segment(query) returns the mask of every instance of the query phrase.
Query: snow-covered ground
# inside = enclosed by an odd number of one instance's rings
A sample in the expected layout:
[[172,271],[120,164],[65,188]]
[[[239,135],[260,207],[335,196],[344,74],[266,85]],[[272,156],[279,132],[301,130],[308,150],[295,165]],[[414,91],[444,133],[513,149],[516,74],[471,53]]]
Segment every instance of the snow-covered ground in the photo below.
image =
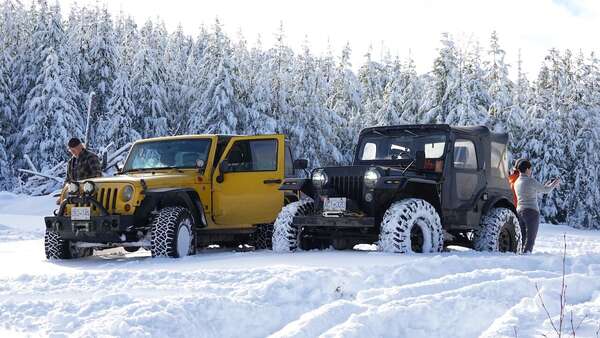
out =
[[[209,337],[347,337],[531,337],[546,334],[553,336],[550,323],[537,297],[536,284],[541,289],[545,303],[554,319],[558,319],[563,236],[566,232],[568,245],[566,262],[567,312],[572,311],[578,337],[597,337],[600,323],[600,232],[582,231],[562,226],[543,225],[533,255],[485,254],[457,248],[442,254],[396,255],[370,251],[315,251],[290,254],[276,254],[269,251],[245,252],[214,250],[182,259],[151,259],[146,251],[127,255],[118,250],[97,253],[93,257],[74,261],[46,262],[43,251],[43,216],[54,209],[54,198],[17,196],[0,192],[0,337],[36,336]],[[565,331],[571,331],[570,316],[566,316]]]

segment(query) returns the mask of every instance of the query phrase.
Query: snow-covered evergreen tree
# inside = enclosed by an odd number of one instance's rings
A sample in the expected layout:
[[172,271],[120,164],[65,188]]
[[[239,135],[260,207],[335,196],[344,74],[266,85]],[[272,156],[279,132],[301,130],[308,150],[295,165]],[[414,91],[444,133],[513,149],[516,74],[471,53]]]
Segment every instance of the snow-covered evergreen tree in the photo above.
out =
[[141,42],[137,52],[134,57],[132,68],[132,79],[131,83],[132,93],[131,97],[137,112],[133,117],[133,127],[144,137],[152,137],[170,135],[167,121],[165,75],[166,77],[162,56],[158,53],[157,49],[160,43],[160,39],[154,25],[151,21],[147,21],[140,32]]
[[113,84],[112,92],[107,104],[107,113],[103,115],[102,124],[104,130],[101,140],[104,147],[113,142],[115,149],[117,149],[140,138],[140,134],[133,128],[133,123],[132,118],[136,113],[135,107],[131,98],[131,88],[128,77],[124,71],[120,71],[117,75]]
[[485,63],[484,70],[484,80],[487,87],[486,89],[489,94],[489,108],[490,126],[495,130],[500,132],[507,131],[508,120],[511,119],[512,104],[513,106],[511,91],[512,83],[509,78],[508,66],[505,62],[505,52],[500,46],[498,37],[495,31],[491,35],[488,53],[488,59]]
[[387,82],[387,78],[384,66],[372,59],[372,49],[369,49],[369,51],[365,56],[365,64],[358,70],[358,76],[363,94],[362,99],[363,112],[359,124],[365,127],[372,126],[377,124],[377,114],[383,105],[383,98],[385,89]]
[[232,52],[230,42],[223,33],[221,24],[216,20],[213,35],[210,40],[201,67],[201,73],[211,80],[201,97],[192,105],[189,130],[196,133],[215,133],[234,134],[241,133],[242,121],[247,121],[246,117],[247,108],[240,101],[241,88],[239,71],[232,57]]
[[249,97],[248,116],[251,120],[246,133],[264,134],[275,133],[277,130],[277,126],[273,111],[275,97],[271,89],[272,75],[269,59],[269,55],[263,51],[262,44],[259,36],[255,46],[251,49],[248,62],[249,62],[248,86],[251,91]]
[[334,130],[340,143],[336,145],[343,157],[343,163],[350,163],[353,158],[354,147],[360,128],[359,119],[361,111],[361,91],[360,84],[357,77],[352,71],[352,66],[350,61],[351,53],[351,49],[348,42],[342,51],[338,65],[334,71],[327,100],[327,108],[333,111],[341,119],[340,124]]
[[517,67],[517,80],[513,87],[512,96],[512,104],[510,109],[510,113],[507,118],[505,130],[509,135],[509,143],[508,147],[512,158],[515,160],[522,157],[522,148],[524,144],[524,134],[525,130],[530,123],[531,119],[526,112],[530,103],[530,84],[522,68],[521,54],[519,53]]
[[117,68],[117,42],[116,44],[112,20],[106,8],[96,8],[94,12],[95,19],[92,25],[91,30],[89,46],[89,50],[85,55],[87,64],[86,66],[87,70],[86,75],[88,81],[86,93],[94,92],[95,94],[89,129],[90,133],[88,142],[92,145],[96,145],[96,139],[102,137],[99,133],[103,130],[100,123],[101,118],[108,110],[107,103],[111,95],[114,78]]
[[487,113],[490,100],[483,81],[483,71],[481,67],[480,49],[477,43],[476,45],[465,53],[460,54],[459,63],[460,79],[458,87],[458,105],[453,109],[449,110],[446,119],[446,123],[453,125],[487,125]]
[[296,65],[293,91],[291,99],[292,105],[291,109],[294,113],[294,118],[289,122],[292,122],[292,128],[289,136],[293,144],[300,149],[302,157],[309,159],[314,166],[331,165],[339,162],[344,158],[335,145],[338,144],[335,133],[333,133],[331,126],[341,124],[341,119],[334,111],[327,108],[324,103],[326,95],[325,86],[327,81],[310,52],[306,42],[303,51],[299,57]]
[[439,56],[435,59],[432,73],[432,77],[426,99],[423,104],[426,110],[423,122],[428,123],[447,123],[449,115],[455,112],[462,99],[461,95],[461,81],[460,56],[454,42],[448,34],[444,33],[441,40],[442,47],[439,51]]
[[191,38],[185,35],[181,26],[178,26],[177,30],[169,36],[167,49],[165,55],[167,108],[169,128],[173,133],[180,134],[185,133],[185,121],[187,121],[190,108],[194,98],[191,78],[197,74],[190,73],[189,64],[189,60],[192,55],[193,42]]
[[384,90],[382,107],[379,110],[376,115],[376,125],[397,125],[407,123],[401,117],[403,113],[401,104],[400,97],[406,84],[404,82],[404,78],[402,75],[402,71],[400,62],[398,58],[396,58],[390,75],[391,79],[387,84]]
[[75,82],[71,77],[69,67],[61,58],[59,54],[50,47],[47,51],[47,58],[38,81],[38,85],[33,90],[40,95],[31,99],[27,108],[32,115],[31,122],[23,131],[24,139],[28,140],[24,149],[38,168],[49,168],[66,159],[65,145],[69,138],[75,136],[81,137],[83,132],[76,101],[78,92]]

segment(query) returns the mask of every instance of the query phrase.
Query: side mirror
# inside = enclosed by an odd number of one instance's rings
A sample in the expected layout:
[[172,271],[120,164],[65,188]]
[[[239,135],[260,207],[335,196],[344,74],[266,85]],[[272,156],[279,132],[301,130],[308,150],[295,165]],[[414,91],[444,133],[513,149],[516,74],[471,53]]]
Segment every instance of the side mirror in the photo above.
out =
[[118,163],[113,164],[113,168],[114,166],[117,171],[117,175],[118,174],[122,173],[124,165],[122,162],[118,162]]
[[293,163],[293,169],[296,170],[303,170],[308,168],[308,160],[306,159],[295,159]]
[[224,180],[224,174],[230,171],[230,166],[228,160],[224,160],[220,163],[219,168],[219,174],[216,179],[216,180],[218,183],[222,183]]
[[417,151],[415,155],[415,165],[418,170],[422,170],[424,169],[425,159],[425,152],[423,151]]

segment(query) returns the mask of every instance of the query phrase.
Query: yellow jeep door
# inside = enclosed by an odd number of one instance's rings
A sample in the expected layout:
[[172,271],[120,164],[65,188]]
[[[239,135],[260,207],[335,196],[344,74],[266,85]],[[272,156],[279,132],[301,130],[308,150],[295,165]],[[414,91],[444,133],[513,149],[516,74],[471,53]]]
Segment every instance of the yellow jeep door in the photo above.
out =
[[[261,136],[232,137],[213,175],[213,220],[217,225],[234,227],[273,222],[283,205],[284,192],[277,190],[284,177],[284,135],[278,135]],[[221,173],[224,159],[226,161],[225,170]]]

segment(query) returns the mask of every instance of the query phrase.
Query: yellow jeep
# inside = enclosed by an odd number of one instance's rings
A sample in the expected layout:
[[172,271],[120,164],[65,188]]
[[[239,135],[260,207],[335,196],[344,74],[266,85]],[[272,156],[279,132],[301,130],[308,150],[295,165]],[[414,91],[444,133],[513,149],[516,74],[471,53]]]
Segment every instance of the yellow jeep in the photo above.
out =
[[220,135],[191,135],[145,139],[134,143],[123,166],[115,176],[96,178],[78,182],[68,182],[62,192],[60,206],[52,217],[46,217],[45,253],[48,259],[68,259],[91,255],[94,249],[123,247],[130,252],[143,248],[150,250],[153,256],[180,257],[195,253],[197,248],[213,244],[224,246],[237,246],[241,244],[251,244],[258,248],[271,248],[272,225],[283,205],[298,199],[297,195],[278,190],[283,178],[295,176],[295,170],[306,169],[307,160],[293,160],[291,148],[283,135],[240,136]]

